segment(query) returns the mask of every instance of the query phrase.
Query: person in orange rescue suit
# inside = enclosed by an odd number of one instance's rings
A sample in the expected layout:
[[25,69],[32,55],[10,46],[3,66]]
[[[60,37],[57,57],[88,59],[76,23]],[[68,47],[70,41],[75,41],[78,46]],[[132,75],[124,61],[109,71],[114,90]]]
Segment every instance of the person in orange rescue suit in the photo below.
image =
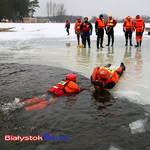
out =
[[85,17],[84,20],[85,21],[81,24],[80,29],[80,35],[83,35],[84,47],[85,49],[86,47],[86,38],[88,43],[89,49],[91,47],[90,38],[91,34],[92,36],[92,31],[93,27],[91,23],[88,21],[88,17]]
[[102,13],[99,17],[99,18],[96,19],[95,26],[95,30],[97,37],[97,49],[99,49],[99,41],[100,43],[100,47],[103,48],[104,48],[103,45],[104,29],[105,29],[105,22],[103,18],[103,17]]
[[82,23],[81,19],[79,18],[81,17],[78,17],[75,25],[75,33],[77,36],[78,45],[80,45],[80,36],[81,36],[82,43],[83,45],[83,35],[81,35],[80,34],[80,27]]
[[137,47],[141,46],[142,42],[142,38],[145,27],[145,23],[144,23],[143,19],[141,19],[139,15],[137,15],[132,29],[136,30],[136,39],[137,45],[134,46]]
[[[78,93],[84,90],[87,90],[87,88],[79,88],[79,87],[76,83],[76,75],[75,75],[71,73],[66,76],[66,79],[63,80],[58,83],[49,89],[43,96],[39,98],[40,97],[35,97],[31,99],[21,102],[18,103],[22,105],[22,107],[25,106],[25,108],[27,111],[30,110],[36,110],[41,109],[48,106],[50,103],[51,105],[51,101],[48,101],[44,99],[49,95],[50,95],[54,98],[54,102],[57,98],[57,97],[62,96],[73,93]],[[32,105],[34,106],[31,106]]]
[[128,46],[128,37],[130,40],[130,46],[134,46],[132,44],[132,34],[133,28],[132,30],[133,24],[133,22],[131,17],[129,16],[125,18],[125,21],[123,25],[123,31],[125,32],[125,36],[126,42],[125,46]]
[[66,31],[68,34],[69,35],[70,23],[68,19],[66,19],[66,26],[65,24]]
[[94,86],[95,89],[102,88],[110,89],[114,87],[117,82],[119,78],[122,74],[125,69],[126,69],[123,62],[121,62],[120,67],[116,70],[109,68],[111,65],[112,64],[109,64],[104,67],[98,67],[100,66],[95,67],[95,68],[91,77],[91,82]]
[[109,46],[110,44],[110,36],[112,39],[112,45],[110,46],[113,46],[114,42],[114,27],[116,26],[117,22],[116,20],[112,18],[112,15],[109,15],[109,18],[106,23],[107,29],[106,28],[106,33],[108,36],[108,44],[105,46]]

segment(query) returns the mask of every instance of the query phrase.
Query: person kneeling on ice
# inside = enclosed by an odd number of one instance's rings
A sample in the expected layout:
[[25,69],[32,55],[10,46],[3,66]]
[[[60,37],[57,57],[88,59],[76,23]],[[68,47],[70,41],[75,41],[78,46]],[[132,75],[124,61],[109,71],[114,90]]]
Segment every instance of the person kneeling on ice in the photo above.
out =
[[[27,100],[23,102],[19,102],[17,98],[15,102],[15,103],[19,105],[17,106],[24,107],[25,105],[25,109],[28,111],[29,110],[38,110],[43,108],[46,107],[54,102],[58,98],[56,97],[62,96],[73,93],[78,93],[84,90],[86,90],[86,88],[79,88],[79,87],[76,83],[76,75],[72,74],[68,74],[65,79],[61,81],[57,84],[50,88],[43,96],[39,97],[35,97],[31,99]],[[47,100],[44,99],[49,95],[53,96],[52,97],[51,99],[47,101]],[[34,105],[35,104],[37,105]],[[34,106],[31,106],[32,105]]]
[[117,82],[119,78],[122,74],[125,69],[126,69],[123,62],[119,65],[121,66],[116,70],[109,68],[111,65],[112,64],[109,64],[104,67],[98,67],[100,66],[95,67],[95,68],[91,77],[91,82],[94,86],[95,89],[102,88],[110,89],[114,87]]

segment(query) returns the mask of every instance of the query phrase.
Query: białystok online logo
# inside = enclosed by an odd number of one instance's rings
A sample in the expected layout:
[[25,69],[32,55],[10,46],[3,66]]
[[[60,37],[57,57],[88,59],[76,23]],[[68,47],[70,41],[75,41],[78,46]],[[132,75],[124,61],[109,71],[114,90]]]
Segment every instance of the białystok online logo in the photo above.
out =
[[50,133],[44,133],[44,136],[39,136],[41,135],[35,136],[18,136],[20,135],[16,136],[10,135],[5,135],[5,141],[21,141],[19,142],[26,141],[41,141],[45,140],[49,141],[47,140],[58,141],[68,141],[69,139],[69,137],[67,136],[52,136],[52,134]]

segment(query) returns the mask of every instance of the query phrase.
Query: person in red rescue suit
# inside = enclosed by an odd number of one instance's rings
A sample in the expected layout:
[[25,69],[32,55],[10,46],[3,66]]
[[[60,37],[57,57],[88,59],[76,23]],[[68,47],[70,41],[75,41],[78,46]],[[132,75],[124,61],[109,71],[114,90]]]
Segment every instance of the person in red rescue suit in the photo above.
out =
[[136,30],[136,39],[137,45],[134,46],[137,47],[141,46],[142,42],[142,38],[145,27],[145,23],[144,23],[143,19],[141,19],[139,15],[137,15],[132,29],[135,30]]
[[78,45],[80,45],[80,36],[81,36],[82,43],[83,45],[83,35],[81,35],[80,34],[80,27],[82,23],[81,19],[79,18],[81,17],[78,17],[75,25],[75,33],[77,36]]
[[51,105],[51,99],[48,101],[44,99],[49,95],[51,95],[54,99],[53,98],[54,102],[57,98],[58,97],[73,93],[78,93],[84,90],[87,90],[87,88],[79,88],[79,87],[76,83],[76,75],[72,74],[68,74],[65,79],[61,81],[49,89],[43,96],[39,98],[40,97],[36,97],[22,102],[19,102],[19,106],[21,104],[22,107],[25,106],[26,111],[32,110],[36,110],[41,109],[48,106],[50,103]]
[[106,28],[106,33],[108,36],[108,44],[105,46],[109,46],[110,44],[110,38],[112,38],[112,45],[110,46],[113,46],[114,42],[114,27],[116,26],[117,22],[116,20],[112,18],[112,15],[109,15],[109,18],[106,23],[107,29]]
[[105,29],[105,22],[103,18],[103,15],[100,15],[99,18],[96,19],[95,26],[95,30],[97,37],[97,49],[99,49],[99,41],[100,43],[100,47],[103,48],[104,48],[103,45],[104,29]]
[[95,68],[91,77],[91,82],[94,86],[95,89],[104,88],[109,89],[113,88],[119,79],[119,78],[122,74],[125,69],[126,69],[123,62],[119,65],[121,66],[116,70],[109,68],[111,65],[112,64],[109,64],[104,67],[98,67],[100,66],[95,67]]
[[66,31],[68,34],[69,35],[70,23],[68,19],[66,19],[66,26],[65,24]]
[[131,17],[129,16],[125,18],[125,21],[123,25],[123,31],[125,32],[125,36],[126,42],[125,46],[128,46],[128,37],[130,40],[130,46],[134,46],[132,44],[132,34],[133,28],[132,30],[133,24],[133,22]]
[[90,40],[90,35],[92,35],[92,31],[93,27],[91,23],[89,22],[88,21],[88,17],[85,17],[84,20],[85,21],[81,24],[80,29],[80,34],[83,35],[84,47],[85,49],[86,47],[86,38],[88,43],[89,49],[91,47]]

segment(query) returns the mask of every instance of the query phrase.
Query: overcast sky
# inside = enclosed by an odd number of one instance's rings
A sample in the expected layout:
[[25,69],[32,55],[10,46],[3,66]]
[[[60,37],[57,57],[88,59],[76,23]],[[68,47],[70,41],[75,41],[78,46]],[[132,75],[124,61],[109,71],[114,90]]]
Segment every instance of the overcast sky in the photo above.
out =
[[129,15],[134,18],[137,14],[142,15],[146,15],[150,16],[150,0],[38,0],[39,2],[40,8],[37,8],[34,16],[47,16],[46,7],[46,3],[51,1],[57,3],[57,4],[62,3],[64,4],[67,11],[67,15],[74,15],[87,16],[90,18],[93,16],[97,16],[102,13],[111,14],[116,18],[118,17],[119,19],[124,18]]

